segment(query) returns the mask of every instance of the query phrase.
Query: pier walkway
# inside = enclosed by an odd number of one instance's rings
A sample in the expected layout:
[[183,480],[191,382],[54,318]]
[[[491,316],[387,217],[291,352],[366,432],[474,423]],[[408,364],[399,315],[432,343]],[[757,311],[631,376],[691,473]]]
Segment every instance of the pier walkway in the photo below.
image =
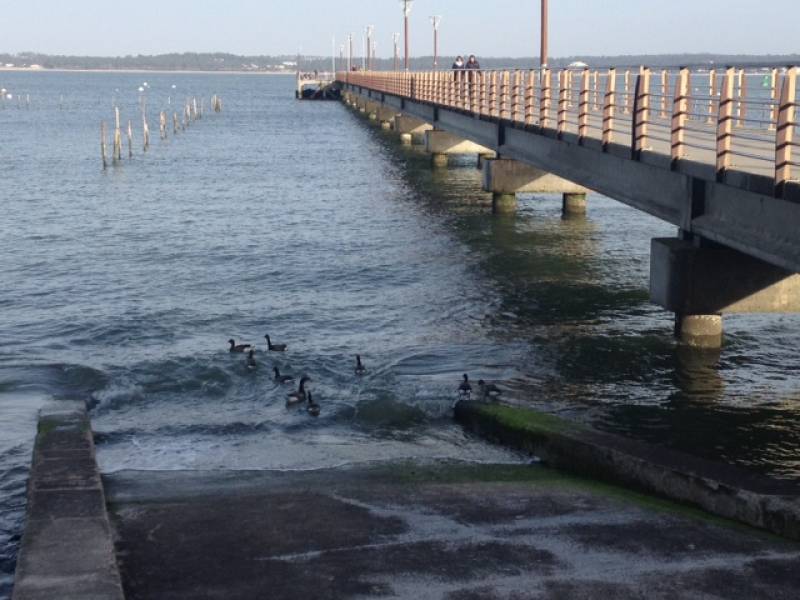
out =
[[[679,70],[656,73],[644,67],[633,77],[631,72],[577,70],[509,71],[350,72],[336,75],[348,101],[361,103],[384,124],[408,120],[424,134],[435,164],[446,165],[446,154],[470,151],[503,160],[489,166],[484,185],[498,200],[518,192],[565,192],[565,210],[569,195],[591,189],[677,226],[679,239],[652,240],[651,296],[653,301],[676,314],[676,333],[689,344],[714,347],[722,342],[722,314],[749,312],[800,312],[800,187],[795,130],[797,126],[797,67],[753,73],[730,67],[723,72]],[[755,88],[756,78],[764,87]]]

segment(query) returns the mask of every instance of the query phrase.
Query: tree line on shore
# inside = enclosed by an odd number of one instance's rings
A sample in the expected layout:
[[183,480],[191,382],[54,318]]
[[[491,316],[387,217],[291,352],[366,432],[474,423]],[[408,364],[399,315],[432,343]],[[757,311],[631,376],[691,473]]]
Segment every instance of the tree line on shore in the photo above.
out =
[[[332,64],[331,57],[317,56],[275,55],[246,56],[224,53],[179,53],[109,57],[52,55],[30,52],[16,54],[0,54],[0,66],[30,67],[35,65],[45,69],[139,70],[188,71],[244,71],[267,72],[281,71],[294,72],[299,61],[301,69],[308,71],[329,71]],[[551,59],[550,67],[557,68],[564,67],[575,62],[584,62],[593,68],[620,67],[632,67],[643,65],[659,68],[684,66],[693,67],[704,67],[729,65],[760,67],[783,66],[800,63],[800,54],[783,55],[662,54],[658,55],[587,56],[574,56]],[[538,66],[538,57],[482,57],[480,61],[484,69],[506,68],[513,69],[533,68]],[[412,57],[410,66],[412,70],[430,69],[433,62],[433,56]],[[379,58],[373,61],[373,68],[380,70],[391,70],[394,66],[394,59]],[[455,57],[444,56],[439,59],[440,68],[449,68]],[[358,56],[354,61],[355,66],[361,66],[363,60]],[[337,56],[337,68],[344,67]]]

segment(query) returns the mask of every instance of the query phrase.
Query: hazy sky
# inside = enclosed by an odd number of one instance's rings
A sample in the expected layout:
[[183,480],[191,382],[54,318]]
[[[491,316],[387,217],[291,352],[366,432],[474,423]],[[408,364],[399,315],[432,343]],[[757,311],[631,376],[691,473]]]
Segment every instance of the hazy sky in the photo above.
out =
[[[330,54],[334,33],[339,45],[350,31],[360,39],[366,25],[375,24],[379,56],[391,55],[391,33],[401,29],[402,17],[398,0],[135,0],[128,2],[89,0],[0,0],[0,52],[40,51],[46,53],[102,55],[147,54],[177,51],[221,51],[244,54],[296,53],[301,47],[305,54]],[[800,51],[800,0],[732,0],[551,0],[551,55],[598,54],[645,54],[674,52],[761,53],[791,53]],[[415,0],[412,15],[412,54],[432,54],[430,15],[442,15],[442,54],[473,52],[483,56],[538,56],[539,0]]]

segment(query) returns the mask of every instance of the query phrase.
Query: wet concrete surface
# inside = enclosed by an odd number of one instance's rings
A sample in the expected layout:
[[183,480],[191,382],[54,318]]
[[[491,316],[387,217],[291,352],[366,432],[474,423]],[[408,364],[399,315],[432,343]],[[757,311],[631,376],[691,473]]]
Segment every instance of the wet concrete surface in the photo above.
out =
[[124,472],[104,477],[125,590],[128,600],[224,598],[319,599],[361,598],[472,599],[639,598],[748,598],[795,599],[800,596],[800,545],[707,516],[697,511],[602,484],[566,476],[540,466],[401,465],[288,473],[270,472]]

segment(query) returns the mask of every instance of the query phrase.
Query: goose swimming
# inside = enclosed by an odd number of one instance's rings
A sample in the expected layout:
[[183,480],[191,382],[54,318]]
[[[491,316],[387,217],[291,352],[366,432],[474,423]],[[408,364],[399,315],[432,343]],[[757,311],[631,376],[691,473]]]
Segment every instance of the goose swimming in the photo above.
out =
[[253,369],[257,368],[257,363],[254,356],[255,352],[255,351],[252,347],[249,351],[248,356],[246,363],[248,369]]
[[294,376],[288,375],[282,375],[278,367],[277,366],[273,368],[275,375],[274,379],[277,383],[289,383],[295,380]]
[[458,389],[459,395],[462,399],[467,400],[470,398],[472,392],[472,388],[469,382],[469,378],[467,374],[463,374],[463,381],[460,385]]
[[268,351],[277,352],[284,352],[288,349],[286,344],[274,344],[272,343],[269,335],[265,335],[265,339],[267,340],[267,345]]
[[321,410],[320,405],[313,401],[311,392],[308,392],[307,397],[308,395],[308,399],[307,412],[313,417],[319,417]]
[[296,405],[300,403],[306,402],[307,398],[307,392],[305,389],[305,384],[311,381],[311,379],[307,377],[303,377],[300,381],[298,390],[289,394],[288,394],[286,403],[287,407]]
[[355,374],[359,376],[361,376],[365,374],[366,373],[366,369],[362,362],[360,355],[356,355],[356,359]]
[[478,383],[481,392],[484,400],[497,400],[502,394],[502,390],[493,383],[487,383],[481,379]]
[[242,344],[236,345],[235,339],[230,339],[228,343],[230,344],[229,353],[243,353],[251,349],[253,345],[247,344]]

